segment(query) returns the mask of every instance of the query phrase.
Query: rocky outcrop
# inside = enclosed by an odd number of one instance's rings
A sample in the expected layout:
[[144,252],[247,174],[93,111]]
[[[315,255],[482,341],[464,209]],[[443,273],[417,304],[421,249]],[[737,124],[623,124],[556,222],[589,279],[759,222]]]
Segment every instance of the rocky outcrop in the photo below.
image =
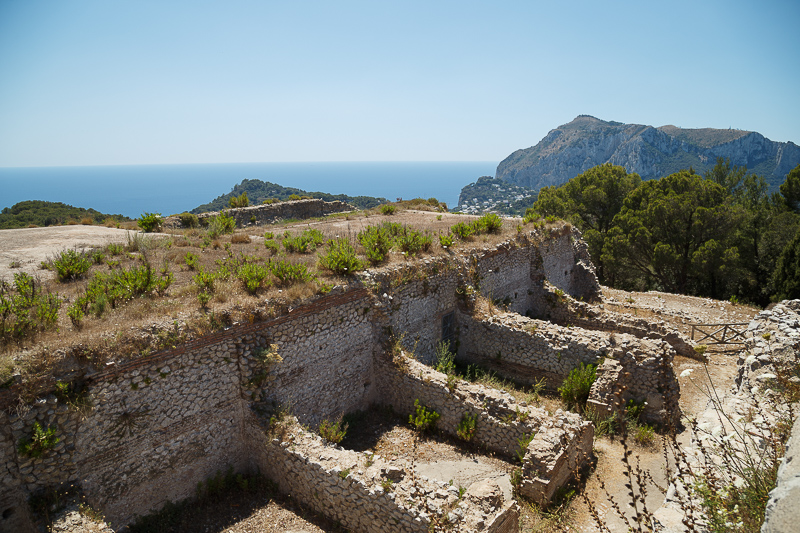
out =
[[537,190],[544,186],[559,185],[594,166],[606,163],[622,166],[646,179],[658,178],[691,167],[698,173],[711,169],[719,157],[728,158],[733,165],[746,166],[749,170],[765,177],[771,189],[775,190],[784,180],[787,173],[800,163],[800,147],[791,142],[782,143],[769,140],[759,133],[741,130],[699,129],[684,129],[673,126],[656,127],[605,121],[583,115],[553,130],[535,146],[514,152],[498,165],[496,177],[509,183]]

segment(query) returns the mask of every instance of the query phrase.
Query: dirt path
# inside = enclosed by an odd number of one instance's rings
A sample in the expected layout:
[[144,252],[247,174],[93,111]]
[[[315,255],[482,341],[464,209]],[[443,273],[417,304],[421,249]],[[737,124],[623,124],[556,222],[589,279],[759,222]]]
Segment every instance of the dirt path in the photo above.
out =
[[[658,316],[686,335],[691,335],[691,323],[749,322],[758,312],[756,308],[708,299],[653,292],[633,293],[603,287],[606,310],[642,316]],[[708,364],[704,365],[696,360],[678,356],[673,361],[681,392],[680,405],[683,415],[697,415],[706,408],[711,387],[723,394],[732,387],[738,370],[737,363],[740,345],[716,346],[711,345],[707,350]],[[595,472],[587,482],[585,492],[611,531],[625,532],[629,528],[614,512],[606,491],[631,515],[625,484],[629,482],[622,461],[623,449],[618,438],[601,437],[594,442],[598,460]],[[649,472],[656,486],[664,490],[668,487],[664,457],[660,445],[645,447],[632,443],[633,458],[643,470]],[[580,498],[572,503],[572,530],[595,533],[600,530],[592,519],[587,506]],[[651,485],[645,502],[650,513],[659,508],[664,499],[664,493]],[[688,444],[690,435],[687,429],[678,436],[680,444]],[[681,375],[687,370],[692,370],[688,375]]]
[[127,243],[128,230],[87,225],[74,225],[70,226],[57,226],[42,228],[31,228],[0,230],[0,280],[11,281],[15,272],[23,271],[46,279],[53,276],[51,272],[40,269],[40,263],[49,259],[65,249],[100,247],[113,242],[120,243]]

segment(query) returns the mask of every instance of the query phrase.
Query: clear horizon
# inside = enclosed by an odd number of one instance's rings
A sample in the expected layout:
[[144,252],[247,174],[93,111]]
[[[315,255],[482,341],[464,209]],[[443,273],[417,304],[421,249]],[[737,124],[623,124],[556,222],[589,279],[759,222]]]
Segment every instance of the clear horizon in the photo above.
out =
[[108,3],[100,0],[53,1],[0,2],[0,167],[110,166],[263,162],[307,162],[500,161],[514,151],[535,145],[551,130],[583,114],[625,123],[688,128],[733,128],[758,132],[773,141],[800,143],[800,71],[792,58],[800,40],[793,23],[800,18],[800,3],[788,0],[646,3],[630,1],[557,3],[519,0],[489,4],[448,0],[395,4],[360,1],[288,3],[240,0],[223,3],[181,0]]

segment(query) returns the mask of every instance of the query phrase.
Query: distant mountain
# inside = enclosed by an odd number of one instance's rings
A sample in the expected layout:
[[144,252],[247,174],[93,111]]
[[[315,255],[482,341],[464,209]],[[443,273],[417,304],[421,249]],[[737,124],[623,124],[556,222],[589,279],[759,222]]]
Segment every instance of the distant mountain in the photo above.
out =
[[360,209],[368,209],[389,201],[384,198],[365,196],[350,196],[342,194],[332,194],[321,192],[309,192],[296,188],[283,186],[276,184],[255,179],[245,179],[239,184],[235,185],[231,192],[220,196],[208,203],[199,206],[190,212],[196,214],[212,211],[218,211],[229,208],[230,199],[235,196],[237,197],[246,192],[251,205],[257,205],[263,203],[263,201],[275,198],[282,201],[288,200],[291,195],[303,196],[330,201],[339,200],[350,204]]
[[476,214],[490,212],[509,215],[524,215],[526,209],[532,206],[538,195],[534,192],[526,188],[516,186],[490,176],[482,176],[475,183],[471,183],[462,188],[456,208],[454,210],[464,213]]
[[701,174],[715,166],[718,157],[729,158],[733,165],[746,166],[749,172],[761,175],[767,180],[771,190],[776,190],[785,179],[786,174],[800,163],[800,147],[791,142],[774,142],[755,132],[730,129],[684,129],[669,125],[656,128],[651,126],[604,121],[588,115],[580,115],[571,122],[552,130],[536,146],[515,151],[498,165],[496,177],[509,183],[537,190],[545,186],[561,184],[592,167],[608,162],[625,167],[630,172],[635,172],[645,179],[659,178],[690,167]]

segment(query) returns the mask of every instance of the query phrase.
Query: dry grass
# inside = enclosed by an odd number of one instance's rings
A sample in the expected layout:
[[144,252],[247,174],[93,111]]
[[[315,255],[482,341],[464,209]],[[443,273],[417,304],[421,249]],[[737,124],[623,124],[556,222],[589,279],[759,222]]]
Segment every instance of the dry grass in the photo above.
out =
[[[347,278],[337,276],[318,266],[319,253],[324,252],[325,246],[310,254],[289,253],[279,244],[278,254],[273,256],[264,246],[264,230],[273,232],[278,243],[285,232],[295,235],[309,228],[318,229],[328,239],[348,237],[356,243],[356,235],[366,227],[388,221],[405,224],[433,236],[432,248],[413,259],[393,251],[377,269],[411,264],[432,257],[445,257],[498,244],[518,235],[517,220],[507,219],[500,233],[480,236],[468,242],[458,242],[449,250],[440,247],[436,234],[447,232],[456,222],[473,220],[477,217],[445,213],[412,211],[404,207],[389,217],[368,212],[236,230],[229,242],[210,239],[203,228],[188,229],[174,234],[149,234],[129,233],[122,252],[104,247],[104,262],[92,265],[84,280],[60,283],[42,274],[38,283],[47,291],[57,293],[64,301],[59,313],[58,330],[45,332],[21,342],[0,347],[0,354],[14,357],[15,371],[22,371],[26,378],[38,379],[57,369],[64,355],[80,344],[83,350],[94,354],[93,362],[98,364],[111,358],[118,360],[139,355],[145,349],[142,331],[149,331],[154,323],[169,327],[176,321],[187,325],[191,335],[200,335],[219,326],[219,316],[230,322],[252,320],[254,316],[265,317],[274,316],[337,285],[347,284]],[[77,329],[67,315],[67,310],[85,291],[90,279],[98,272],[108,273],[141,265],[146,259],[157,271],[166,266],[175,278],[164,297],[136,298],[113,309],[109,306],[100,318],[89,312]],[[273,285],[250,295],[236,277],[219,281],[206,309],[201,307],[193,277],[200,271],[214,272],[230,255],[306,265],[316,277],[316,281],[287,286]],[[198,257],[194,270],[188,268],[185,261],[188,252]],[[137,227],[134,221],[121,223],[121,227]],[[356,252],[364,254],[359,244]]]

